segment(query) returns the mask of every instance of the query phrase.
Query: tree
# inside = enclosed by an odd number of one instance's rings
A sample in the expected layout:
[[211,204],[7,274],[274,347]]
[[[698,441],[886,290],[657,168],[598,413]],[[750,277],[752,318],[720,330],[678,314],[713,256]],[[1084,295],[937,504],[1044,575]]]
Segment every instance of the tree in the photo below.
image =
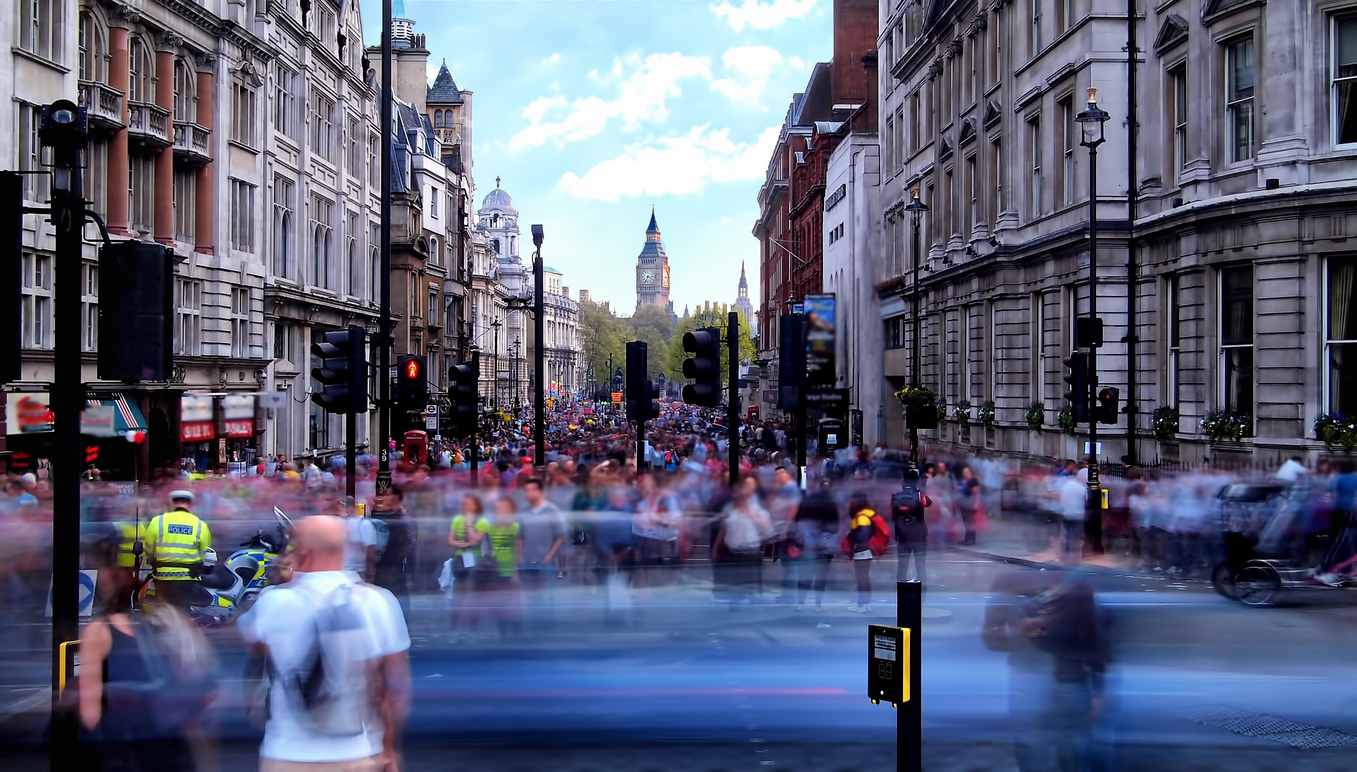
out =
[[613,368],[625,366],[625,343],[629,338],[630,333],[625,322],[614,316],[608,304],[589,301],[580,301],[579,332],[584,351],[584,360],[596,383],[604,390],[611,390],[609,366],[609,358],[611,354]]
[[646,342],[648,347],[647,377],[655,380],[662,371],[670,381],[675,377],[675,372],[668,370],[667,366],[669,349],[677,328],[677,322],[667,308],[659,306],[643,306],[629,319],[625,321],[630,330],[629,340]]
[[[679,320],[678,328],[669,346],[665,367],[668,377],[683,381],[682,364],[689,355],[682,347],[682,338],[685,333],[704,327],[717,327],[724,338],[728,322],[728,314],[731,309],[727,303],[718,305],[708,302],[689,315]],[[738,351],[741,362],[750,362],[756,355],[756,348],[751,329],[743,314],[739,312],[739,344]],[[726,358],[723,354],[722,360],[723,384],[726,377],[725,372]]]

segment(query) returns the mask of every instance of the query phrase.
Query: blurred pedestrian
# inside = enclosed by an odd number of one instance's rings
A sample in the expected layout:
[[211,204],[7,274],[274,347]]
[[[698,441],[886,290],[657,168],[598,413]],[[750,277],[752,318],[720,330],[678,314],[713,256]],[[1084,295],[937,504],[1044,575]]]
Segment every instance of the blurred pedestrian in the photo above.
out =
[[910,558],[913,558],[915,580],[922,584],[926,582],[926,554],[928,547],[928,527],[926,519],[926,510],[932,503],[921,489],[922,483],[918,470],[906,470],[900,491],[891,496],[891,517],[897,555],[897,581],[905,581],[908,577]]
[[759,503],[756,495],[757,479],[745,476],[732,487],[732,499],[722,510],[716,542],[720,547],[726,563],[729,567],[730,597],[734,604],[751,605],[761,584],[764,543],[773,536],[774,530],[770,515]]
[[408,616],[410,609],[411,580],[416,567],[415,562],[417,551],[417,523],[407,514],[404,503],[405,494],[400,486],[392,485],[384,495],[380,495],[375,499],[374,516],[384,523],[388,534],[385,546],[377,560],[373,573],[373,583],[388,590],[397,600],[403,612]]
[[848,511],[849,531],[846,539],[853,562],[857,586],[857,602],[848,607],[849,611],[864,613],[870,612],[872,591],[870,574],[873,560],[879,554],[883,553],[889,536],[889,530],[884,521],[871,507],[865,494],[861,492],[855,492],[850,499]]
[[839,508],[833,494],[831,480],[822,477],[816,484],[813,492],[802,500],[796,512],[791,533],[794,540],[792,547],[800,553],[798,571],[799,583],[796,610],[801,611],[813,586],[816,594],[816,611],[823,611],[823,602],[832,561],[837,551],[840,528]]

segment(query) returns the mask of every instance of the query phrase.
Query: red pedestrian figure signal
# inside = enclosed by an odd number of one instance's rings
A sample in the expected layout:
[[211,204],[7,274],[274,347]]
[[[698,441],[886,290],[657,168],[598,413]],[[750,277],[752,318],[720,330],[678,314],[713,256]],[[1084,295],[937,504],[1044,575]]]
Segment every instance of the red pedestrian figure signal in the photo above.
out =
[[411,359],[407,361],[405,373],[407,379],[414,380],[419,378],[420,364],[418,359]]

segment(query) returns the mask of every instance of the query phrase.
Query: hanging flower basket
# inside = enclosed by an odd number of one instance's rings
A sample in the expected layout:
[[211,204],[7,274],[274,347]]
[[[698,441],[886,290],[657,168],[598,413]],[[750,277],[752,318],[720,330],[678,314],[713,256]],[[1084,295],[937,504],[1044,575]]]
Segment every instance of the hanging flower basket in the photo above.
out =
[[1347,417],[1340,414],[1331,413],[1320,417],[1315,423],[1315,433],[1317,438],[1325,444],[1326,449],[1333,452],[1337,447],[1349,453],[1357,449],[1357,418]]
[[953,408],[952,415],[955,421],[961,426],[965,427],[970,425],[972,406],[970,402],[962,400]]
[[1025,413],[1025,420],[1030,430],[1035,431],[1040,431],[1043,427],[1044,423],[1045,411],[1044,404],[1039,401],[1033,401],[1027,407]]
[[996,407],[993,401],[987,401],[981,404],[979,415],[979,420],[981,424],[985,429],[989,429],[993,428],[996,422]]
[[1161,406],[1153,412],[1151,421],[1153,434],[1158,441],[1171,441],[1179,431],[1180,415],[1176,407],[1166,406]]
[[1238,442],[1247,437],[1252,437],[1252,418],[1249,414],[1227,410],[1209,411],[1201,421],[1201,427],[1211,445],[1225,443]]
[[1063,433],[1071,436],[1075,436],[1077,432],[1077,423],[1071,408],[1062,408],[1058,415],[1058,424],[1060,429]]
[[937,403],[937,396],[932,390],[922,386],[907,386],[894,392],[895,397],[905,408],[918,407],[931,407]]

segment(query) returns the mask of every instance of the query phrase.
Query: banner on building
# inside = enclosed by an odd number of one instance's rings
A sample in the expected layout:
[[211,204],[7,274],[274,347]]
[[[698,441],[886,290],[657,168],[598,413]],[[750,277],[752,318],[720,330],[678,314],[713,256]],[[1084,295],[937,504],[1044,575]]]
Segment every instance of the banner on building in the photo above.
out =
[[185,394],[181,398],[181,441],[187,443],[209,441],[215,438],[216,434],[213,419],[213,401],[212,397]]
[[54,431],[54,416],[50,407],[50,394],[43,392],[33,393],[11,393],[7,395],[6,410],[7,432],[11,434],[28,434]]
[[817,386],[833,386],[836,382],[836,300],[834,294],[806,295],[804,302],[804,317],[806,348],[807,383]]
[[223,397],[223,418],[228,421],[245,420],[253,421],[255,417],[255,396],[251,394],[231,394]]

